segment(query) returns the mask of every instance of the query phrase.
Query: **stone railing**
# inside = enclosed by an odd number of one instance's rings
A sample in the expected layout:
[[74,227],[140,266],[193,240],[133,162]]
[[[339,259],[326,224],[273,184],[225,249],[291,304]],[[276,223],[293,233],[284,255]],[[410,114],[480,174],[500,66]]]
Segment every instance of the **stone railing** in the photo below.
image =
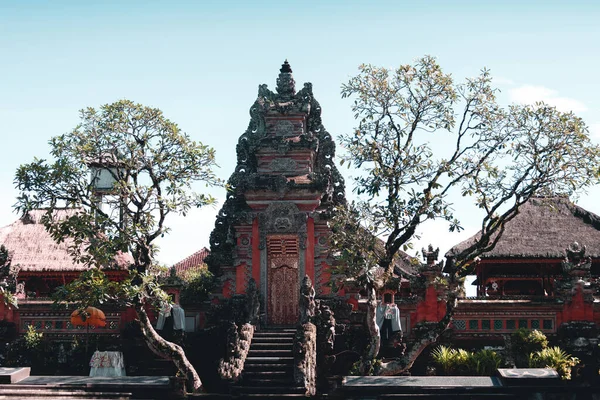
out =
[[239,330],[235,323],[231,323],[228,330],[227,339],[227,352],[226,357],[222,358],[219,362],[218,372],[222,379],[228,380],[234,382],[238,381],[242,373],[247,355],[249,351],[251,342],[255,328],[251,323],[243,324]]
[[298,326],[296,333],[294,344],[294,379],[297,385],[306,388],[305,396],[313,396],[316,392],[316,340],[316,326],[309,322],[302,325]]
[[258,320],[259,306],[259,293],[254,279],[250,279],[248,286],[246,297],[246,311],[245,309],[247,323],[243,324],[239,329],[235,323],[231,322],[228,328],[227,339],[227,352],[225,357],[219,361],[218,371],[222,379],[237,382],[241,376]]
[[315,291],[308,276],[304,277],[300,290],[299,306],[300,316],[300,323],[296,331],[293,350],[294,358],[294,379],[297,385],[306,388],[305,396],[310,396],[315,395],[316,391],[317,336],[317,327],[311,322],[314,318],[316,309],[315,296]]

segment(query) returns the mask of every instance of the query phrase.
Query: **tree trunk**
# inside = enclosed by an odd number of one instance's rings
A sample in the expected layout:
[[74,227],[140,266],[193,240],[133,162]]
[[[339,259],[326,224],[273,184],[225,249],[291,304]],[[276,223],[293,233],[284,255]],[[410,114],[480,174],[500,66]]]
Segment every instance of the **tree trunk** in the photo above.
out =
[[380,336],[380,329],[376,322],[376,316],[377,300],[376,291],[373,283],[368,283],[367,286],[368,299],[367,304],[367,326],[370,338],[365,354],[361,363],[361,374],[366,375],[372,363],[376,358],[379,352],[381,339]]
[[186,389],[190,392],[202,391],[202,383],[196,371],[187,358],[181,346],[170,342],[166,340],[159,335],[151,324],[143,304],[136,304],[134,308],[137,314],[142,332],[146,340],[148,347],[157,355],[165,359],[173,361],[176,366],[186,379]]
[[417,343],[413,344],[403,357],[386,363],[382,363],[381,367],[379,370],[378,375],[385,376],[392,376],[401,374],[409,370],[423,350],[431,344],[436,342],[439,335],[435,335],[434,337],[427,338],[422,340]]
[[439,323],[424,336],[411,343],[403,357],[386,363],[382,363],[381,367],[378,372],[378,375],[387,376],[397,375],[408,371],[412,366],[420,354],[430,345],[436,342],[440,336],[448,327],[452,319],[457,302],[456,297],[456,286],[449,289],[446,307],[446,314]]

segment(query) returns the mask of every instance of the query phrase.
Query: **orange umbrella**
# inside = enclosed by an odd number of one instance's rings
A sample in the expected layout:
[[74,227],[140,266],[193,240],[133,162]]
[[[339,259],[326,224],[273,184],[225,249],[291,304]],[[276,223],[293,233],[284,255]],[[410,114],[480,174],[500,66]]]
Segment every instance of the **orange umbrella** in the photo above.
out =
[[83,310],[75,310],[71,315],[71,324],[74,326],[83,326],[106,327],[106,318],[104,313],[99,309],[91,306],[86,308]]

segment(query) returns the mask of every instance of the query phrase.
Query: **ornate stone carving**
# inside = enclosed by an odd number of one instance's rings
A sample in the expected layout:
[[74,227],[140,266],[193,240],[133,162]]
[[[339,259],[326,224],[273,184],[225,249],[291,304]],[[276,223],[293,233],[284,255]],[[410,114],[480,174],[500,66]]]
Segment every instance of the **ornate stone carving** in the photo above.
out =
[[327,237],[324,235],[320,235],[318,239],[318,244],[321,246],[326,246],[328,244]]
[[315,315],[316,306],[315,301],[315,291],[309,276],[304,276],[300,289],[300,323],[303,324],[310,322]]
[[269,165],[269,170],[274,171],[292,171],[296,170],[297,166],[297,162],[290,158],[277,158],[272,161]]
[[275,135],[277,136],[281,136],[286,137],[295,135],[294,134],[294,125],[292,122],[285,120],[280,120],[282,121],[278,121],[275,127]]
[[297,235],[299,235],[299,243],[300,249],[306,249],[307,243],[307,233],[305,232],[301,232]]
[[249,323],[256,326],[258,323],[259,312],[260,306],[259,291],[257,287],[256,282],[253,278],[250,278],[248,285],[247,292],[247,300],[248,300],[246,309]]
[[291,218],[287,217],[277,217],[274,222],[273,225],[275,229],[275,231],[280,232],[288,232],[292,226]]
[[436,277],[440,277],[442,273],[443,267],[443,261],[436,263],[439,253],[439,248],[434,250],[432,245],[430,244],[427,249],[422,248],[423,259],[424,257],[425,264],[421,264],[419,269],[421,273],[426,279],[429,284],[433,283]]
[[287,99],[291,98],[295,93],[295,82],[292,75],[292,70],[290,65],[286,59],[280,70],[280,74],[276,81],[277,85],[276,89],[278,93],[282,98]]
[[586,245],[581,246],[578,242],[574,242],[565,250],[566,254],[565,260],[562,263],[563,272],[574,278],[579,279],[590,276],[590,270],[592,262],[591,256],[585,257]]
[[[249,109],[250,121],[247,129],[240,137],[236,146],[237,164],[235,171],[228,180],[229,189],[225,203],[215,222],[215,226],[210,238],[210,255],[205,259],[211,271],[220,276],[222,267],[235,265],[236,245],[235,241],[236,233],[232,226],[252,224],[250,215],[254,216],[245,200],[245,193],[250,190],[261,190],[274,191],[279,198],[288,191],[293,191],[300,185],[323,194],[319,211],[323,220],[328,220],[335,205],[345,203],[344,180],[335,165],[335,142],[322,124],[320,103],[314,98],[311,83],[305,83],[302,89],[296,92],[290,64],[285,61],[280,70],[276,91],[270,91],[266,84],[258,86],[258,96]],[[263,212],[259,212],[259,249],[264,250],[266,246],[266,235],[272,233],[291,233],[299,235],[299,247],[304,249],[306,241],[306,213],[278,205]],[[298,170],[298,165],[292,165],[293,160],[285,156],[298,149],[315,151],[314,164],[309,166],[311,173],[309,183],[288,182],[281,172]],[[259,165],[258,151],[265,148],[274,149],[282,154],[276,158],[287,161],[274,161],[271,167],[277,174],[266,174],[258,173]],[[281,122],[281,126],[266,125],[268,120]],[[298,140],[288,140],[291,134],[298,135]],[[277,128],[280,132],[273,136]]]
[[22,299],[26,298],[25,282],[21,282],[16,285],[15,297],[18,299]]
[[422,248],[422,253],[424,260],[425,262],[426,260],[427,265],[433,265],[438,258],[439,254],[439,248],[438,248],[434,250],[432,245],[430,244],[429,243],[428,249]]
[[306,213],[300,212],[295,204],[287,202],[272,202],[264,212],[259,215],[259,227],[262,236],[268,233],[299,233],[306,232],[306,225],[307,217]]

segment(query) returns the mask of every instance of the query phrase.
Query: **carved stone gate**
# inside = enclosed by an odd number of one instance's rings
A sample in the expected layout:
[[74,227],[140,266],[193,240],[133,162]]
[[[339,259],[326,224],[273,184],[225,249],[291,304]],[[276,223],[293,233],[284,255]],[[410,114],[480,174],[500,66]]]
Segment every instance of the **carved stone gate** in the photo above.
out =
[[299,241],[297,235],[269,235],[267,238],[268,262],[268,302],[268,323],[275,325],[292,325],[296,323],[298,318],[298,291]]

